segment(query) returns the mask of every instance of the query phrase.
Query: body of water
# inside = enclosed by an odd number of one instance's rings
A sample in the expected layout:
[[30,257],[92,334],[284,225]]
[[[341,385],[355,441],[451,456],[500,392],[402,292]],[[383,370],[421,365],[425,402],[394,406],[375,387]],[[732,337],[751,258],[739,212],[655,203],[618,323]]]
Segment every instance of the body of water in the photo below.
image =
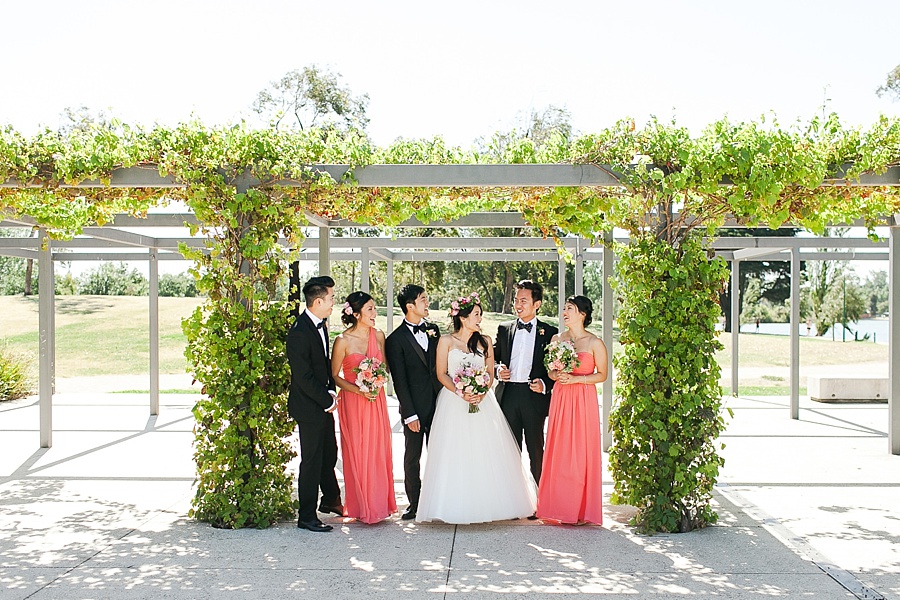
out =
[[[841,324],[837,324],[825,333],[824,339],[839,341],[843,339],[850,341],[854,339],[854,331],[860,341],[868,333],[870,342],[888,344],[888,329],[889,321],[885,317],[877,319],[862,319],[855,323],[848,324],[846,338],[842,337],[843,333]],[[790,323],[766,323],[760,322],[758,331],[754,323],[746,323],[741,326],[740,333],[754,333],[789,336],[790,332]],[[816,333],[814,323],[808,332],[806,322],[797,327],[800,335],[814,337]]]

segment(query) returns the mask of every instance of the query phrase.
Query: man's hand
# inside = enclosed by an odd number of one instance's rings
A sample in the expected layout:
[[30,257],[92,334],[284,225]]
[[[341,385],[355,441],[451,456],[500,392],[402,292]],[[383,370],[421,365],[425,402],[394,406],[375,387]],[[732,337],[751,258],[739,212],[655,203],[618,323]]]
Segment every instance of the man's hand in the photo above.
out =
[[511,372],[507,366],[501,363],[498,370],[498,377],[500,380],[505,382],[510,380],[511,376]]
[[420,431],[420,426],[421,428],[420,421],[416,419],[406,424],[408,425],[407,426],[412,432],[417,433]]
[[536,378],[530,382],[529,387],[531,391],[542,394],[545,393],[545,386],[543,380]]

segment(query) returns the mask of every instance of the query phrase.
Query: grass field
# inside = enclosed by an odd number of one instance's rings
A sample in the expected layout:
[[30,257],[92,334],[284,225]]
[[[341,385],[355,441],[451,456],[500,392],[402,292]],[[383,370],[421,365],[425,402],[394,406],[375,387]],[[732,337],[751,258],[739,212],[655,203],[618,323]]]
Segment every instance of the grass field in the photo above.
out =
[[[57,377],[143,374],[149,370],[149,307],[147,297],[111,296],[59,296],[56,302],[57,353]],[[741,375],[741,393],[757,395],[785,395],[788,383],[784,375],[784,368],[789,366],[789,338],[782,336],[743,333],[740,337],[740,367],[757,370],[754,375]],[[30,358],[36,374],[38,358],[38,301],[36,297],[0,296],[0,343]],[[160,298],[160,373],[185,373],[186,364],[183,354],[186,340],[181,330],[181,320],[203,301],[197,298],[168,298]],[[835,342],[824,339],[800,337],[801,365],[845,365],[859,363],[887,362],[888,346],[869,342]],[[510,315],[485,313],[482,328],[487,335],[495,336],[499,322],[511,319]],[[731,335],[723,333],[721,340],[725,348],[716,355],[719,363],[724,369],[731,365]],[[444,311],[432,311],[431,320],[446,330],[449,320]],[[337,308],[330,319],[332,335],[341,331]],[[386,310],[380,308],[377,326],[386,330]],[[399,309],[395,309],[394,327],[403,320]],[[541,319],[556,325],[556,318],[541,315]],[[595,322],[590,329],[600,336],[599,323]]]

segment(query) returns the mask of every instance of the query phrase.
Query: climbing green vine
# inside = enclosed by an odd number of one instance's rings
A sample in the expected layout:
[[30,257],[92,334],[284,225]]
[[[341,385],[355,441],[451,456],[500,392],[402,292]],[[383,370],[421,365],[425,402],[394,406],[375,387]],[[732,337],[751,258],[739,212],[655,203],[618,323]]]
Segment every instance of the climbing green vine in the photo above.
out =
[[[516,211],[548,238],[576,234],[595,242],[615,227],[626,230],[634,243],[620,250],[620,325],[624,350],[620,358],[611,463],[616,484],[615,498],[639,507],[636,524],[646,530],[681,531],[705,525],[716,518],[708,500],[722,462],[713,445],[722,427],[714,355],[716,344],[710,325],[720,313],[713,296],[725,280],[721,263],[708,259],[703,242],[730,217],[747,226],[795,224],[820,233],[827,224],[863,219],[872,228],[882,216],[900,213],[896,189],[821,184],[883,171],[900,160],[900,121],[881,118],[868,129],[846,128],[832,115],[784,128],[776,122],[735,123],[722,119],[695,135],[673,123],[620,121],[607,130],[570,140],[558,135],[540,148],[528,139],[506,140],[478,153],[448,146],[441,140],[400,140],[385,148],[376,147],[363,133],[330,128],[297,131],[253,130],[242,124],[214,129],[195,122],[147,130],[112,121],[63,132],[46,130],[28,138],[7,126],[0,131],[0,218],[28,218],[57,237],[71,237],[87,226],[109,222],[117,213],[141,214],[173,199],[188,204],[200,222],[192,231],[205,236],[205,248],[181,250],[194,261],[193,273],[208,300],[184,323],[191,371],[204,388],[203,399],[195,406],[197,483],[192,515],[221,527],[264,527],[291,512],[291,476],[284,471],[293,454],[289,441],[293,426],[284,407],[289,375],[283,349],[290,308],[274,298],[275,284],[301,242],[308,215],[367,223],[388,228],[414,216],[424,222],[451,220],[478,211]],[[319,164],[555,163],[595,164],[609,171],[621,185],[602,188],[360,188],[350,179],[336,183],[309,166]],[[115,168],[148,167],[183,184],[181,189],[135,189],[106,187]],[[95,179],[100,187],[68,188]]]

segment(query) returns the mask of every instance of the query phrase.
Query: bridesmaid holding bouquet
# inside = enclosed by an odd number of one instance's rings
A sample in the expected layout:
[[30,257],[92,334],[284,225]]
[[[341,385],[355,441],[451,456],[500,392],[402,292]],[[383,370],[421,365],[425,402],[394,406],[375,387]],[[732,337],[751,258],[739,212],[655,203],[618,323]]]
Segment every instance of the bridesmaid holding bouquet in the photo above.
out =
[[566,331],[553,337],[546,356],[549,377],[555,381],[551,398],[546,445],[538,494],[536,514],[538,518],[569,524],[602,523],[602,478],[600,418],[596,384],[606,380],[608,373],[607,349],[600,339],[585,329],[592,321],[592,302],[584,296],[571,296],[566,300],[563,316]]
[[387,380],[387,367],[384,357],[385,336],[382,331],[375,329],[376,308],[373,298],[365,292],[358,291],[350,294],[342,307],[341,320],[348,328],[335,339],[332,360],[332,371],[336,385],[341,389],[337,410],[340,419],[341,449],[345,482],[345,505],[343,514],[369,524],[379,522],[397,511],[394,493],[390,424],[387,411],[384,387]]

